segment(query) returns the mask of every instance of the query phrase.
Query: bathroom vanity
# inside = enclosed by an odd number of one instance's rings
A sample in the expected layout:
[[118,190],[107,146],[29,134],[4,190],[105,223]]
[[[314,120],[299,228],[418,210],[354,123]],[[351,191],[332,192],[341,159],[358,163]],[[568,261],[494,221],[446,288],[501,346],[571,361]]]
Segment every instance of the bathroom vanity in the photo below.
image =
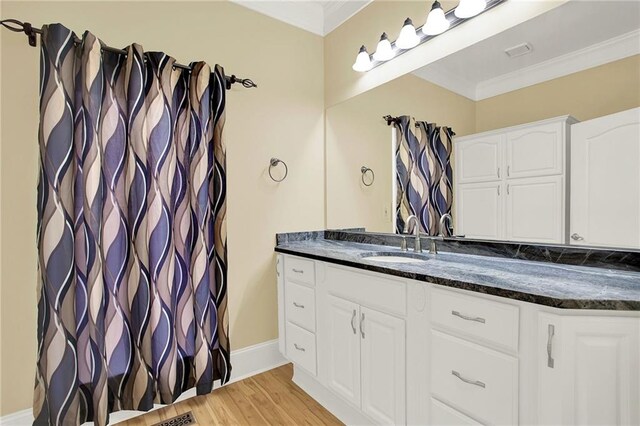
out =
[[[329,231],[316,233],[282,234],[278,236],[277,257],[280,350],[294,365],[294,382],[346,424],[640,424],[640,252],[623,253],[499,243],[464,243],[454,240],[440,242],[438,255],[405,253],[399,249],[400,236],[354,232]],[[371,256],[397,256],[396,261],[370,260]]]

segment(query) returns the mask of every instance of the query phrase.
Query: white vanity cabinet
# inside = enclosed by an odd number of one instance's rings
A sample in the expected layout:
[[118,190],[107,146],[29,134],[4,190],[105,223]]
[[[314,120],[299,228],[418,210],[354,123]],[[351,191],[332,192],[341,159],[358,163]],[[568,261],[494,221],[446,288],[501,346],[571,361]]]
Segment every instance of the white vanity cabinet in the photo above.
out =
[[454,139],[454,167],[456,175],[454,181],[454,210],[455,232],[471,238],[500,239],[548,243],[564,243],[567,239],[567,162],[569,126],[577,121],[568,115],[547,120],[458,138]]
[[281,352],[294,363],[294,382],[346,424],[451,425],[535,425],[640,424],[640,312],[560,309],[412,280],[289,255],[278,255],[278,290]]
[[563,316],[548,314],[540,314],[538,322],[538,424],[575,425],[640,425],[640,324],[637,318],[578,316]]

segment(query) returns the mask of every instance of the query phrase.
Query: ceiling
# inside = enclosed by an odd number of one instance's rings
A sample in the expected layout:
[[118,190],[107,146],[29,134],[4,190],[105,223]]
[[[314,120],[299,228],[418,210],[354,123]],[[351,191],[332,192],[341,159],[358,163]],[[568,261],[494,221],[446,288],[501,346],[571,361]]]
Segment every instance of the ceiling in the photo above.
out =
[[[640,53],[640,1],[602,1],[574,0],[488,39],[484,40],[415,71],[416,75],[474,100],[483,99],[535,84]],[[532,46],[532,51],[522,56],[511,58],[505,53],[505,49],[527,42]]]
[[319,35],[323,36],[332,31],[371,2],[373,0],[285,0],[281,1],[263,0],[231,0],[233,2],[263,14]]

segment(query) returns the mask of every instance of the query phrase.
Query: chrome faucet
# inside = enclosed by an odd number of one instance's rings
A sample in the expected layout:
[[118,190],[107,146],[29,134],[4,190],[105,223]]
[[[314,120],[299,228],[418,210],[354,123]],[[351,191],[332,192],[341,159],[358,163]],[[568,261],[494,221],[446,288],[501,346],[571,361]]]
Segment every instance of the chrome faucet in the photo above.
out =
[[[452,218],[450,214],[446,213],[441,216],[439,224],[439,232],[442,237],[446,237],[445,230],[445,226],[447,226],[447,229],[453,229],[450,225],[452,221]],[[447,225],[447,220],[448,222],[449,225]]]
[[417,253],[421,253],[422,251],[420,235],[420,227],[418,219],[415,215],[410,215],[407,219],[407,221],[405,227],[405,233],[408,232],[409,226],[412,219],[413,219],[415,223],[414,232],[415,237],[414,250]]

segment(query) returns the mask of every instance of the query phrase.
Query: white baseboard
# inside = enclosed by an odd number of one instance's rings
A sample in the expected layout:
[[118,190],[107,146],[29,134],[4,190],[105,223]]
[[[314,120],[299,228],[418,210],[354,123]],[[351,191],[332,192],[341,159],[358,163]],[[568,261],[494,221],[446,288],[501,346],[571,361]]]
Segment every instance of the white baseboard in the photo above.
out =
[[[232,372],[229,384],[272,369],[290,362],[284,358],[279,351],[278,346],[278,340],[276,339],[233,351],[231,354]],[[30,426],[34,421],[31,408],[0,417],[0,426]],[[110,415],[110,424],[114,424],[120,422],[145,414],[147,412],[135,411],[120,411]],[[196,395],[195,389],[190,389],[182,394],[176,402],[182,401]],[[155,405],[151,411],[164,407],[162,405]],[[94,424],[91,422],[84,425],[89,425]]]
[[297,367],[294,363],[294,369],[293,382],[297,385],[327,410],[347,425],[360,426],[376,424],[375,422],[363,414],[357,409],[352,406],[343,399],[337,396],[314,377],[301,368]]

